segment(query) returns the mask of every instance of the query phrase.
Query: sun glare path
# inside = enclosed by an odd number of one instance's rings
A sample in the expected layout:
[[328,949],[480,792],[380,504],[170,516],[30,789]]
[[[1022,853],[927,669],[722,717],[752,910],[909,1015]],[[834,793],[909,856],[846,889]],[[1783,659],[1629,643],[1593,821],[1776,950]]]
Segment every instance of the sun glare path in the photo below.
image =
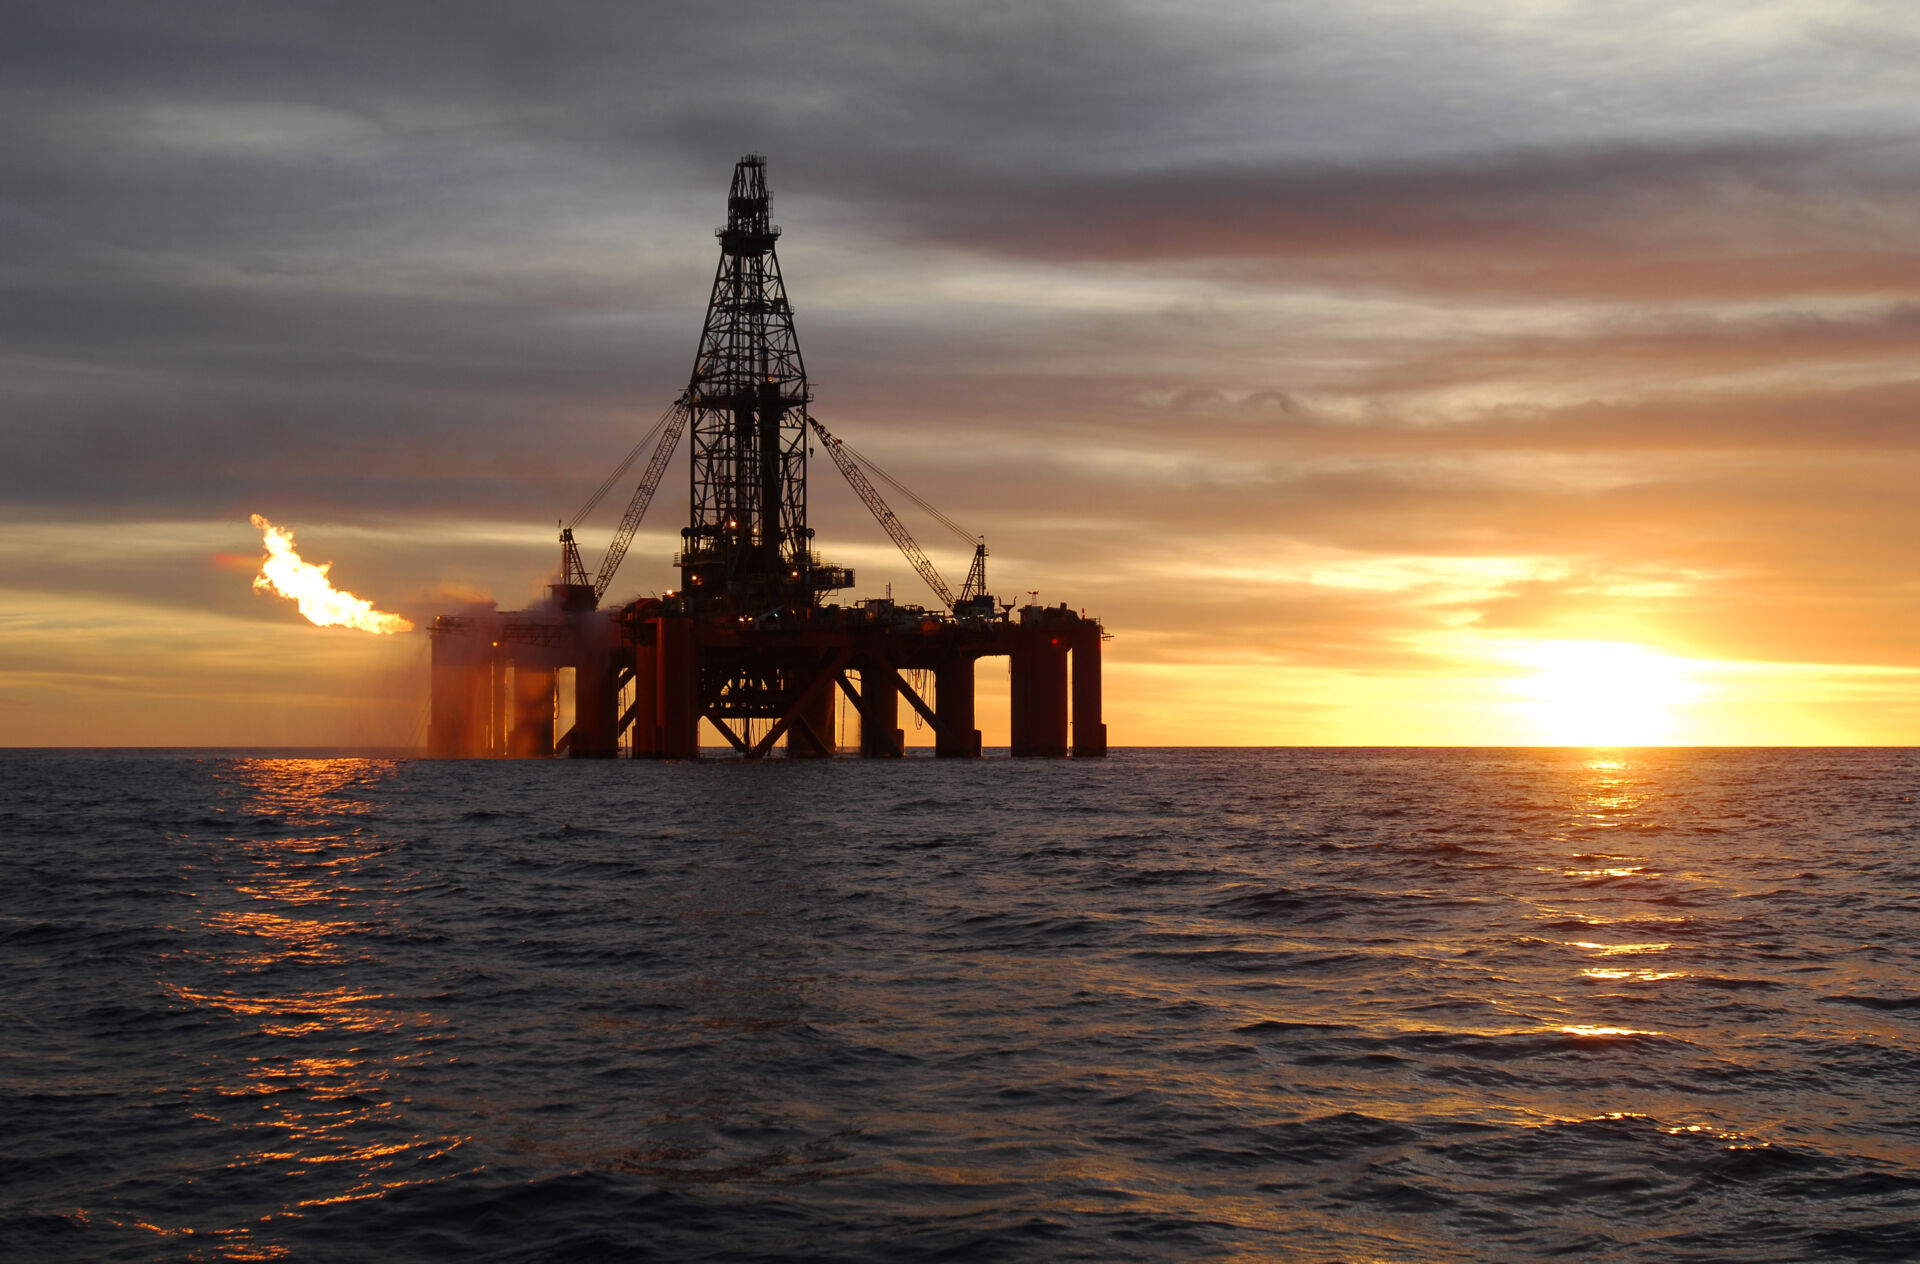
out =
[[342,626],[380,634],[402,633],[413,630],[414,625],[404,617],[375,610],[371,602],[334,588],[328,577],[331,562],[315,565],[304,561],[297,552],[291,530],[277,526],[258,513],[251,516],[251,524],[262,531],[266,555],[252,586],[257,591],[271,591],[296,602],[301,613],[316,626]]
[[1677,712],[1699,695],[1700,687],[1690,676],[1688,661],[1663,655],[1636,644],[1598,641],[1539,642],[1514,651],[1515,659],[1535,669],[1535,674],[1517,683],[1527,714],[1542,740],[1556,745],[1625,746],[1658,744],[1673,739]]

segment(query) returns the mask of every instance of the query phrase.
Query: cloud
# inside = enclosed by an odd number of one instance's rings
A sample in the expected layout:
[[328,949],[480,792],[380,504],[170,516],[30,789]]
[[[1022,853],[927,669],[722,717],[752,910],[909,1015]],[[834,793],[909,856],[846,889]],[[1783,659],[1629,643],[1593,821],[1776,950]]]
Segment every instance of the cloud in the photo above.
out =
[[[1327,708],[1326,680],[1440,678],[1452,635],[1635,635],[1706,654],[1854,664],[1912,663],[1915,437],[1920,166],[1907,91],[1917,19],[1883,6],[1756,4],[1728,23],[1710,6],[1276,5],[1032,4],[469,5],[236,3],[6,6],[0,58],[0,438],[14,458],[0,469],[0,587],[47,606],[112,592],[142,628],[197,610],[255,632],[267,617],[215,555],[249,550],[248,512],[290,521],[362,589],[418,618],[452,590],[515,603],[537,591],[556,558],[552,532],[684,382],[711,274],[727,169],[740,151],[769,153],[785,264],[823,420],[990,541],[1000,590],[1035,588],[1106,615],[1143,690],[1179,666],[1249,664]],[[811,506],[826,552],[860,556],[864,588],[913,579],[822,463]],[[685,492],[675,470],[622,577],[636,589],[661,584]],[[618,509],[581,532],[592,553]]]
[[1420,158],[1380,155],[1369,162],[1277,159],[1239,166],[1170,164],[1150,171],[999,174],[968,169],[920,191],[895,190],[899,219],[935,241],[1024,258],[1139,264],[1198,262],[1230,264],[1241,281],[1355,285],[1387,290],[1671,298],[1901,292],[1920,276],[1905,245],[1917,228],[1912,199],[1920,183],[1913,135],[1745,140],[1712,138],[1483,152]]

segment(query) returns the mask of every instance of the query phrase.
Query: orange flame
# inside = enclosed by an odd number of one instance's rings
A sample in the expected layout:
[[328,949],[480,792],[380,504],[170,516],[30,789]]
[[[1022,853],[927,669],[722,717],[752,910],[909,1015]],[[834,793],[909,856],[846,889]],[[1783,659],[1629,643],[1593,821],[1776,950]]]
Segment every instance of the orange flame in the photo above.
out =
[[253,583],[255,591],[272,591],[296,602],[302,614],[317,626],[344,626],[380,634],[412,631],[414,625],[404,617],[377,611],[370,602],[335,589],[327,577],[331,562],[314,565],[302,560],[295,549],[292,531],[277,526],[257,513],[251,516],[251,524],[263,532],[263,541],[267,554]]

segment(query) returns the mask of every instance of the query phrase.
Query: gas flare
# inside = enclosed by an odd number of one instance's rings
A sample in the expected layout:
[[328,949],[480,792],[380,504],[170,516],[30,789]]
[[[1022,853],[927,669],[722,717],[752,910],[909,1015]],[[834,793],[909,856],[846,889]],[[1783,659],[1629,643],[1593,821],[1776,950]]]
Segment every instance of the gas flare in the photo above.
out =
[[266,555],[252,586],[257,591],[271,591],[296,602],[302,614],[317,626],[343,626],[380,634],[410,632],[414,625],[404,617],[375,610],[371,602],[335,589],[327,577],[331,562],[314,565],[301,559],[295,548],[292,532],[254,513],[250,523],[262,531]]

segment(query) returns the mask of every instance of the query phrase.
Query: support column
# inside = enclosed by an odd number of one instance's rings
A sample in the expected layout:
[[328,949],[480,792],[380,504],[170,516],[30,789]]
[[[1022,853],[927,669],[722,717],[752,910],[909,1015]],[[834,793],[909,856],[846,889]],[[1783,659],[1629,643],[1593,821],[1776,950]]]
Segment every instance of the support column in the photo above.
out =
[[883,664],[869,664],[862,667],[860,692],[861,698],[861,753],[863,757],[897,757],[903,754],[904,733],[898,726],[899,696],[892,671]]
[[1075,630],[1071,650],[1071,712],[1072,754],[1076,757],[1104,757],[1108,754],[1106,726],[1102,718],[1102,652],[1101,629],[1098,624],[1084,623]]
[[516,662],[514,666],[513,705],[513,726],[510,738],[510,755],[519,758],[544,758],[552,756],[554,743],[554,672],[551,668],[531,667]]
[[1068,753],[1068,699],[1067,650],[1058,631],[1037,628],[1014,644],[1011,661],[1011,743],[1013,756],[1060,757]]
[[428,733],[428,754],[437,757],[460,757],[470,753],[472,720],[471,693],[468,683],[471,672],[471,647],[466,640],[443,632],[433,636],[431,641],[430,714]]
[[787,758],[812,758],[821,756],[821,752],[799,731],[802,725],[808,725],[831,753],[835,745],[834,711],[837,689],[829,682],[825,687],[816,689],[806,700],[784,741]]
[[982,746],[981,735],[975,724],[974,659],[957,655],[940,663],[935,669],[935,710],[940,722],[935,735],[937,757],[979,757]]
[[466,734],[460,753],[463,757],[479,757],[491,754],[491,735],[490,714],[493,690],[490,659],[476,656],[467,664],[462,685],[467,694],[468,720]]
[[630,731],[630,750],[633,758],[658,758],[660,737],[658,637],[658,622],[641,624],[633,658],[634,673],[633,678],[635,696],[632,727]]
[[495,646],[489,665],[491,703],[490,744],[492,755],[503,757],[509,755],[508,738],[512,708],[510,664]]
[[575,672],[575,734],[569,753],[574,758],[613,758],[617,752],[618,701],[614,652],[597,646],[584,650]]
[[660,731],[657,753],[659,757],[671,759],[698,759],[698,659],[691,619],[667,615],[658,621],[658,708]]

